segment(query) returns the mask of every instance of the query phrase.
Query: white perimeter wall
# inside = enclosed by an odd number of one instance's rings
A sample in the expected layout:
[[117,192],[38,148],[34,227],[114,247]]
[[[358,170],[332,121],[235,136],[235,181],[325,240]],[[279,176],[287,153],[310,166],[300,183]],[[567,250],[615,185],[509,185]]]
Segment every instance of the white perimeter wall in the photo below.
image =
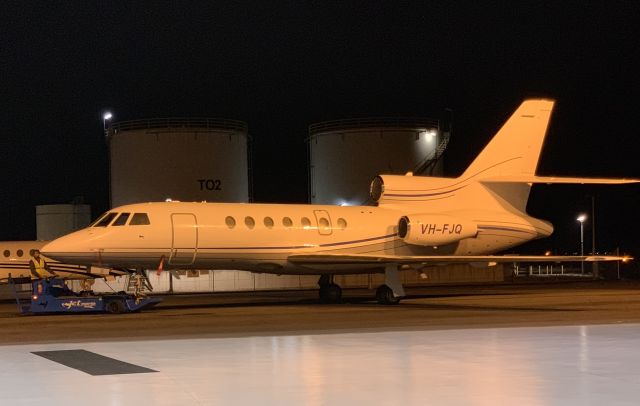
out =
[[[317,289],[318,275],[288,275],[256,274],[244,271],[180,271],[181,280],[173,279],[173,293],[250,291],[275,290]],[[426,272],[427,279],[423,279],[416,271],[401,271],[401,279],[406,286],[420,286],[436,284],[493,282],[500,282],[504,280],[503,269],[500,265],[488,268],[475,268],[463,265],[453,265],[445,267],[439,267]],[[336,276],[334,281],[344,288],[376,288],[384,283],[384,274],[363,274],[355,275]],[[92,290],[98,292],[106,292],[126,290],[127,277],[119,277],[112,281],[96,280]],[[170,291],[169,272],[162,272],[159,276],[153,271],[149,271],[149,279],[156,293],[166,293]],[[80,290],[80,281],[69,282],[76,290]]]

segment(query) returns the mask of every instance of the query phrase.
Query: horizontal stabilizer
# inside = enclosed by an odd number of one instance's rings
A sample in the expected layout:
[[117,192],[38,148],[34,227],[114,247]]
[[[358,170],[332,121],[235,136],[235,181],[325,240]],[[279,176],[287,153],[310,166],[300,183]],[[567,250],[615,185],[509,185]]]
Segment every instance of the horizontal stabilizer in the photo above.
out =
[[626,256],[567,256],[495,255],[467,256],[444,255],[440,256],[406,256],[384,255],[379,256],[359,254],[301,254],[289,256],[287,261],[300,265],[356,265],[369,264],[373,265],[396,264],[445,265],[451,263],[502,263],[525,262],[544,262],[548,263],[569,262],[595,262],[618,261],[627,262],[633,258]]
[[570,177],[534,176],[536,175],[506,175],[502,176],[497,176],[486,178],[480,180],[481,183],[515,183],[562,184],[625,184],[640,183],[640,179],[631,179],[621,178],[617,179],[607,178],[592,178]]

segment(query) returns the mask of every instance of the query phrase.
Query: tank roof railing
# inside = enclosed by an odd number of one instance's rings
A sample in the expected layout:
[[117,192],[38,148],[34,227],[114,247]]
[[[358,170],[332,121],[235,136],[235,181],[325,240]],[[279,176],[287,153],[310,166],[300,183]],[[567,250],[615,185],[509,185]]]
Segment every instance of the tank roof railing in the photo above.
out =
[[170,118],[163,118],[143,119],[126,121],[111,123],[109,126],[110,131],[115,132],[133,130],[171,128],[203,128],[221,130],[229,130],[233,131],[248,132],[248,125],[243,121],[219,118],[186,118],[172,117]]
[[319,133],[346,130],[374,128],[435,128],[439,129],[439,120],[428,118],[402,117],[381,117],[379,118],[361,118],[334,120],[317,123],[309,126],[309,136],[311,137]]

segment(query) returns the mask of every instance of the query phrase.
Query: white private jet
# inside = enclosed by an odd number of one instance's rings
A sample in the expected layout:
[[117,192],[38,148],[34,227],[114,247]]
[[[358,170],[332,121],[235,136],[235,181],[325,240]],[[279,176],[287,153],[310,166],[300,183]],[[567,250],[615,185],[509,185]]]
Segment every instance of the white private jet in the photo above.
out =
[[[41,250],[49,241],[0,241],[0,284],[7,283],[10,278],[22,282],[31,278],[31,273],[29,263],[35,250]],[[69,280],[79,280],[100,278],[108,276],[119,276],[125,274],[116,270],[93,268],[81,265],[61,263],[44,257],[49,267],[58,277]]]
[[446,178],[380,175],[371,184],[371,194],[378,206],[347,207],[320,205],[159,202],[127,205],[112,209],[87,228],[60,238],[46,245],[42,251],[47,256],[62,262],[89,266],[148,269],[234,269],[277,274],[319,274],[320,296],[325,301],[338,301],[341,296],[341,288],[333,282],[333,274],[385,272],[385,284],[377,288],[376,297],[380,303],[395,304],[405,295],[398,274],[398,269],[421,269],[451,263],[465,263],[491,265],[499,262],[624,260],[621,256],[498,256],[489,254],[502,251],[531,240],[549,236],[553,230],[552,224],[526,215],[526,206],[532,183],[622,184],[640,180],[539,177],[535,172],[554,101],[526,99],[464,173],[459,178]]

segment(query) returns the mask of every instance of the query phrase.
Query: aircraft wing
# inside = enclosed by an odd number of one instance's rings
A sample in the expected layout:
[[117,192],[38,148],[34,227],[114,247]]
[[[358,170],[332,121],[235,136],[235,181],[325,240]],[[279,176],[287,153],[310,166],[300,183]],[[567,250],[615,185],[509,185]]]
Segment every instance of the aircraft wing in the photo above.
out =
[[301,254],[288,256],[288,261],[297,265],[315,266],[340,265],[346,266],[353,265],[383,265],[388,264],[433,266],[438,265],[445,265],[453,263],[460,263],[494,265],[498,263],[529,262],[541,262],[554,263],[563,262],[591,262],[620,261],[627,262],[633,258],[626,256],[553,256],[511,255],[498,255],[454,256],[450,255],[434,256],[407,256],[385,255],[347,254]]
[[640,183],[640,179],[630,179],[622,178],[618,179],[606,178],[592,178],[570,177],[537,176],[534,175],[508,175],[504,176],[499,176],[484,178],[479,182],[484,183],[533,183],[556,184],[625,184]]

